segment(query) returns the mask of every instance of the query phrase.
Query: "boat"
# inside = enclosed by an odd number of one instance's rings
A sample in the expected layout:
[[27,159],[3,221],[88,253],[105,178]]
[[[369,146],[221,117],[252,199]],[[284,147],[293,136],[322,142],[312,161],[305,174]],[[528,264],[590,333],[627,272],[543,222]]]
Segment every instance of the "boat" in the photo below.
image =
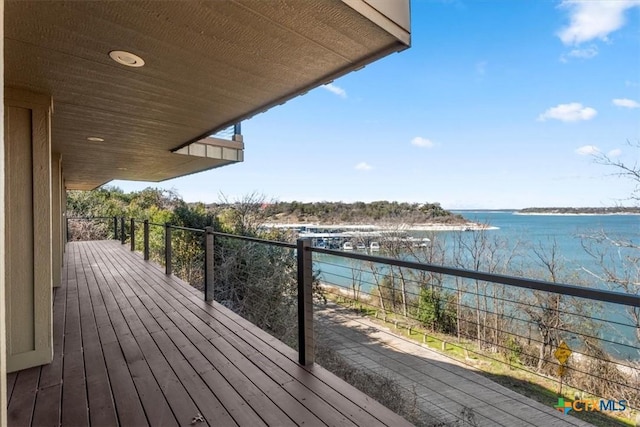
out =
[[353,250],[353,244],[350,242],[345,242],[343,245],[343,250],[348,251]]
[[371,242],[369,248],[372,251],[378,251],[380,250],[380,246],[378,242]]
[[366,245],[362,242],[358,242],[356,246],[356,249],[359,250],[364,250],[366,249]]

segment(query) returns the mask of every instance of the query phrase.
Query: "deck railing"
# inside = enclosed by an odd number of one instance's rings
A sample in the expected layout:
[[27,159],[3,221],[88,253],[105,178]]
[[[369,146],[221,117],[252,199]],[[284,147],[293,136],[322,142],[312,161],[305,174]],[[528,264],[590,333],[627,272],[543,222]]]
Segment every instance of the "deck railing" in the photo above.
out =
[[[202,288],[205,301],[214,299],[216,243],[219,238],[294,251],[296,259],[299,362],[303,365],[313,364],[316,345],[314,322],[314,286],[319,284],[325,296],[342,307],[349,306],[391,325],[408,340],[424,346],[434,347],[479,369],[485,364],[502,364],[510,369],[523,371],[557,385],[562,393],[575,392],[617,402],[623,401],[627,408],[638,408],[640,399],[639,325],[640,296],[606,290],[496,274],[368,254],[312,247],[310,239],[298,239],[296,244],[216,232],[210,227],[204,229],[113,218],[114,236],[124,244],[128,237],[132,251],[141,247],[145,259],[151,259],[149,226],[164,227],[164,263],[166,274],[172,274],[172,233],[182,233],[197,236],[202,255]],[[332,321],[324,315],[321,321]]]

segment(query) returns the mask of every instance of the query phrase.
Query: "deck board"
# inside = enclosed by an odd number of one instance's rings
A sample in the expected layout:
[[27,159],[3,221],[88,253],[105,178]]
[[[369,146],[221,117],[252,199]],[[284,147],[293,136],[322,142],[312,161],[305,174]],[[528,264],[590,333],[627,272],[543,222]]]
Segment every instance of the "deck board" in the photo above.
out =
[[9,374],[7,380],[9,425],[91,425],[95,426],[108,425],[190,425],[193,418],[200,414],[206,419],[197,426],[325,425],[409,425],[406,421],[319,367],[305,368],[298,365],[296,352],[217,303],[205,303],[198,292],[174,277],[165,275],[158,265],[144,260],[115,241],[73,242],[67,245],[62,284],[54,293],[54,360],[52,364]]
[[[88,286],[78,286],[78,297],[80,306],[81,324],[81,331],[83,342],[84,360],[90,420],[91,425],[117,425],[118,419],[111,389],[110,381],[102,347],[99,338],[99,334],[91,298]],[[92,276],[93,272],[89,264],[82,263],[82,270],[83,283],[89,283],[87,276]]]
[[[304,368],[297,363],[297,355],[295,351],[261,330],[254,327],[250,322],[229,312],[216,303],[205,303],[198,291],[188,286],[177,288],[178,294],[174,294],[166,302],[168,307],[174,307],[194,325],[212,325],[214,330],[225,338],[219,341],[223,347],[221,353],[229,355],[241,354],[249,358],[254,357],[254,362],[270,372],[272,376],[283,384],[288,380],[280,374],[295,372],[299,382],[314,388],[314,392],[328,402],[342,414],[357,424],[374,424],[382,422],[393,426],[397,421],[397,415],[360,392],[353,394],[335,393],[342,381],[319,366]],[[161,270],[147,271],[144,277],[140,276],[137,278],[144,281],[156,292],[170,288]],[[325,423],[333,424],[335,420],[330,419],[333,415],[323,411],[316,411],[322,416]],[[262,353],[268,353],[276,363],[276,368],[262,357]],[[135,258],[127,260],[123,265],[136,268],[135,255],[129,255]],[[350,422],[341,417],[339,423],[349,426]],[[228,345],[233,341],[239,349]],[[332,383],[335,388],[327,385],[326,381]],[[189,311],[179,309],[185,306]],[[375,412],[375,417],[368,411]],[[252,345],[244,345],[250,341]],[[172,311],[174,317],[177,311]]]
[[7,401],[9,401],[11,397],[16,380],[17,376],[17,372],[15,372],[7,374],[6,383],[7,381]]
[[36,398],[38,382],[41,368],[35,367],[18,372],[12,394],[11,399],[8,403],[7,424],[10,425],[22,426],[31,424]]
[[35,405],[32,425],[46,427],[48,426],[55,427],[60,425],[60,404],[62,389],[62,384],[58,384],[41,389],[37,393],[37,399]]

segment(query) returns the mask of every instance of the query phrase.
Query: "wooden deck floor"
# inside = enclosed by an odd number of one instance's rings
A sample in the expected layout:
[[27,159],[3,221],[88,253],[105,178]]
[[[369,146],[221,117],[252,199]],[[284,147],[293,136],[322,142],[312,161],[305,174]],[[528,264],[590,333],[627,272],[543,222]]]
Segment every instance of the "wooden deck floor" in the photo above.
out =
[[322,425],[408,425],[406,421],[320,367],[306,369],[298,365],[294,351],[216,303],[205,303],[198,292],[174,277],[168,277],[154,264],[143,261],[140,255],[132,253],[115,241],[71,242],[67,247],[63,286],[56,291],[54,301],[54,343],[55,355],[53,363],[8,375],[8,425],[13,426],[88,426],[195,425],[199,426]]

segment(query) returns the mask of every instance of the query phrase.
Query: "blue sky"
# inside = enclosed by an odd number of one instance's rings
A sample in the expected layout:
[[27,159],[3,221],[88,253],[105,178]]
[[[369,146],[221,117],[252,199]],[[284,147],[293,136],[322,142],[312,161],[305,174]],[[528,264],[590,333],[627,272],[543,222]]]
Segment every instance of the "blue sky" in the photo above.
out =
[[446,208],[519,208],[531,206],[609,206],[626,202],[634,183],[612,175],[616,170],[595,163],[592,154],[599,152],[630,164],[639,160],[640,151],[627,146],[627,141],[640,143],[640,0],[568,1],[539,0],[499,1],[457,0],[446,1],[412,0],[412,48],[386,58],[244,122],[245,162],[157,184],[116,181],[111,183],[131,192],[149,186],[174,189],[188,201],[218,202],[222,193],[232,200],[252,192],[263,193],[268,199],[310,201],[359,201],[392,200],[414,202],[439,202]]

